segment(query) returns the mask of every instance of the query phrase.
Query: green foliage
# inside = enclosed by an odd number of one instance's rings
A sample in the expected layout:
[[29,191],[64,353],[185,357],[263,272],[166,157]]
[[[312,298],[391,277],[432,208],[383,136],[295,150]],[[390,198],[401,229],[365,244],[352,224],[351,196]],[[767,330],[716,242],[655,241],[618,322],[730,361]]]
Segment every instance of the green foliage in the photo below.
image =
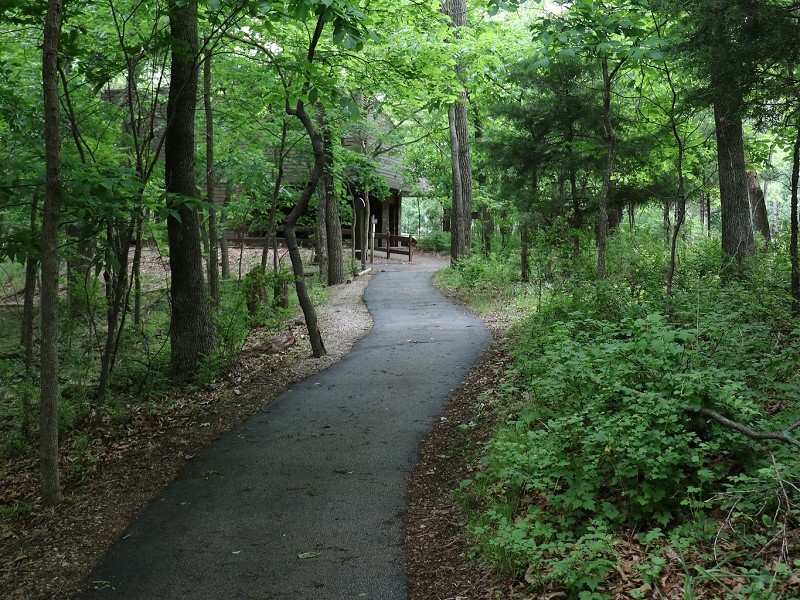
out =
[[[639,567],[643,580],[654,581],[663,567],[666,548],[695,553],[696,567],[687,567],[689,586],[723,581],[728,574],[743,583],[733,597],[766,597],[788,577],[775,574],[793,569],[784,563],[769,575],[752,556],[796,518],[800,462],[789,446],[759,444],[698,412],[708,407],[759,430],[776,430],[800,417],[794,400],[800,387],[800,330],[791,326],[790,303],[784,292],[786,267],[779,251],[759,256],[752,280],[723,285],[717,276],[721,250],[704,243],[688,248],[669,316],[663,315],[664,246],[644,232],[615,236],[609,251],[615,271],[604,283],[572,281],[568,293],[547,293],[540,310],[520,322],[514,330],[513,362],[500,389],[508,416],[487,448],[479,473],[460,487],[461,499],[477,511],[470,527],[480,556],[508,574],[525,575],[535,588],[565,587],[574,597],[607,598],[602,586],[616,564],[615,547],[622,531],[644,531],[639,541],[648,557]],[[492,260],[471,259],[457,266],[449,280],[471,290],[492,268]],[[699,553],[716,539],[727,539],[743,550],[733,565],[710,566]],[[720,514],[728,515],[724,528],[714,520]],[[565,271],[556,258],[553,273]]]
[[419,250],[439,253],[448,252],[450,251],[450,233],[442,231],[432,231],[422,235],[417,241],[417,247]]

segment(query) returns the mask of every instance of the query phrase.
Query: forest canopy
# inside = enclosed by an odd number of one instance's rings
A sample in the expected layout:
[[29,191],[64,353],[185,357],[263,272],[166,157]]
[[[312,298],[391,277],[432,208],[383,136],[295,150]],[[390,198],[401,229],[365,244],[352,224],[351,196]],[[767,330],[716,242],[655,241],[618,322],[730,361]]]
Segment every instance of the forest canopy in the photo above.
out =
[[[227,371],[253,329],[276,327],[300,309],[316,358],[326,354],[313,303],[326,285],[338,285],[366,265],[371,222],[384,241],[451,253],[447,281],[520,310],[511,371],[502,395],[512,414],[487,448],[481,475],[462,486],[465,503],[477,509],[470,530],[482,560],[539,590],[562,580],[572,598],[607,597],[621,530],[648,550],[639,581],[645,597],[677,547],[697,543],[710,582],[717,539],[696,532],[729,528],[731,554],[762,556],[731,565],[742,593],[765,594],[791,580],[797,527],[797,414],[800,283],[797,206],[800,183],[800,4],[789,0],[469,0],[1,0],[0,7],[0,254],[9,305],[0,316],[0,425],[3,460],[38,453],[44,505],[61,501],[64,447],[100,423],[125,424],[133,407],[188,385],[204,385]],[[244,263],[245,239],[259,246],[254,264]],[[740,490],[769,490],[763,506]],[[157,277],[143,267],[149,260],[166,267]],[[754,572],[772,577],[758,590]]]

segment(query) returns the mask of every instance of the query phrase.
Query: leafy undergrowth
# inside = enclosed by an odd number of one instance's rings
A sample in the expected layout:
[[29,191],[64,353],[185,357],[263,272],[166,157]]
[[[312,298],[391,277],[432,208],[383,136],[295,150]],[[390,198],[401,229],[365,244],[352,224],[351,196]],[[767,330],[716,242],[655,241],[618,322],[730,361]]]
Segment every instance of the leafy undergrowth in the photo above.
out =
[[[717,276],[720,257],[711,247],[697,246],[688,252],[666,317],[661,253],[650,246],[633,253],[631,245],[642,241],[621,236],[613,250],[630,259],[603,283],[561,279],[513,329],[512,362],[494,388],[498,396],[500,419],[475,472],[461,482],[455,493],[463,506],[475,559],[491,568],[497,580],[515,582],[531,597],[604,598],[800,598],[800,463],[797,446],[785,442],[754,440],[714,419],[721,415],[757,431],[782,431],[800,419],[797,397],[800,386],[800,328],[794,327],[784,285],[787,269],[778,252],[760,257],[746,280],[723,285]],[[476,293],[505,285],[502,269],[461,265],[443,279]],[[494,596],[506,597],[500,587]]]

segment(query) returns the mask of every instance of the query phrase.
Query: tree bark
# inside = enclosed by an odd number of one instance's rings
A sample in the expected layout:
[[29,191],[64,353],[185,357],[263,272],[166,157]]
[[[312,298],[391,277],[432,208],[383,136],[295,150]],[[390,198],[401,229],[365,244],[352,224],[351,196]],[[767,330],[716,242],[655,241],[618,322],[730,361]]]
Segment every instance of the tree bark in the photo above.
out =
[[219,307],[220,298],[219,281],[219,254],[218,250],[219,230],[217,220],[217,211],[215,201],[215,191],[217,180],[216,171],[214,163],[214,134],[213,111],[211,99],[212,69],[212,54],[207,40],[204,52],[204,68],[203,89],[206,136],[207,201],[208,207],[208,235],[209,243],[207,268],[210,294],[212,302],[215,308]]
[[462,219],[461,212],[463,204],[462,189],[462,179],[460,170],[459,151],[459,139],[456,127],[455,105],[451,105],[448,111],[449,130],[451,149],[452,181],[452,200],[449,215],[449,229],[451,236],[450,254],[451,258],[451,266],[455,266],[457,261],[461,256],[459,252],[460,248],[458,236],[459,228],[459,223]]
[[[34,335],[34,301],[39,261],[29,252],[25,262],[25,283],[23,299],[23,309],[20,338],[20,342],[23,349],[23,362],[26,374],[29,378],[33,375]],[[37,224],[38,220],[38,207],[41,188],[37,187],[34,191],[30,212],[30,231],[32,238],[36,239],[39,235]],[[32,407],[26,406],[22,408],[27,416],[32,411]]]
[[324,171],[318,186],[318,200],[319,204],[317,224],[317,232],[316,247],[317,259],[319,270],[319,279],[322,284],[328,286],[328,250],[327,227],[327,200],[325,193],[323,182],[324,176]]
[[800,185],[800,111],[798,111],[794,145],[793,146],[791,180],[790,189],[791,197],[790,232],[791,294],[793,301],[793,312],[796,314],[800,313],[800,261],[798,255],[798,189]]
[[170,330],[172,371],[177,380],[186,381],[193,376],[204,357],[208,356],[214,349],[214,338],[203,274],[197,206],[197,196],[195,166],[195,137],[194,121],[198,80],[197,65],[198,49],[197,24],[197,4],[189,2],[179,7],[177,0],[169,0],[169,18],[172,37],[172,56],[165,145],[165,175],[168,208],[177,211],[180,218],[168,217],[167,223],[170,252],[171,286],[171,323]]
[[615,165],[616,151],[616,134],[613,127],[611,108],[611,90],[613,74],[609,72],[608,58],[602,58],[601,66],[603,81],[603,108],[604,126],[606,137],[607,152],[606,163],[601,189],[598,201],[598,217],[596,231],[598,258],[597,263],[597,277],[600,281],[606,277],[606,248],[608,232],[608,199],[610,194],[611,182]]
[[49,0],[45,23],[43,49],[43,83],[45,130],[46,190],[42,229],[41,266],[42,274],[41,315],[40,433],[39,454],[42,501],[45,506],[52,506],[60,503],[58,421],[59,383],[58,344],[59,320],[58,308],[59,296],[59,258],[58,254],[60,215],[63,193],[61,169],[59,117],[58,66],[59,38],[62,24],[63,6],[62,0]]
[[341,217],[338,199],[336,195],[333,174],[333,143],[330,129],[326,127],[323,131],[323,141],[325,153],[325,168],[321,177],[322,195],[326,204],[325,215],[325,224],[327,244],[327,281],[329,285],[337,285],[344,282],[342,231]]
[[748,191],[748,195],[754,232],[760,233],[768,245],[771,241],[771,233],[768,215],[766,205],[765,195],[758,180],[757,174],[753,171],[747,172]]
[[526,283],[530,282],[530,269],[529,256],[530,234],[530,226],[527,221],[527,214],[524,218],[524,221],[521,226],[521,280]]
[[[722,101],[718,101],[713,104],[716,129],[718,168],[721,204],[722,230],[722,250],[732,259],[734,265],[738,265],[745,259],[754,255],[755,251],[747,184],[747,179],[743,147],[743,132],[741,119]],[[732,265],[726,265],[723,270],[730,271]]]
[[[221,231],[220,242],[221,264],[221,275],[222,279],[226,279],[230,278],[230,262],[226,223],[227,219],[225,210],[223,210],[221,218]],[[225,196],[225,207],[229,204],[232,189],[231,184],[227,184]]]
[[[471,253],[472,191],[472,176],[467,105],[467,91],[463,88],[459,93],[459,99],[448,112],[450,123],[454,186],[453,203],[451,214],[451,261],[454,262],[463,257],[468,257]],[[450,20],[450,24],[455,30],[456,39],[460,37],[460,29],[466,26],[466,0],[448,0],[443,7]],[[456,73],[460,78],[464,66],[456,63]],[[457,172],[459,180],[459,193],[456,193],[455,177]],[[454,135],[457,143],[453,143]]]
[[[326,353],[325,346],[318,327],[317,316],[305,284],[304,270],[296,236],[296,224],[299,218],[306,212],[311,197],[314,193],[324,169],[325,159],[324,143],[321,135],[314,125],[304,106],[303,101],[298,101],[295,108],[287,107],[287,113],[297,117],[303,125],[311,141],[315,159],[315,163],[308,181],[292,211],[286,218],[284,230],[295,279],[295,288],[307,327],[314,357],[323,357]],[[320,18],[317,25],[318,31],[322,22]],[[365,255],[365,251],[362,247],[362,260]]]

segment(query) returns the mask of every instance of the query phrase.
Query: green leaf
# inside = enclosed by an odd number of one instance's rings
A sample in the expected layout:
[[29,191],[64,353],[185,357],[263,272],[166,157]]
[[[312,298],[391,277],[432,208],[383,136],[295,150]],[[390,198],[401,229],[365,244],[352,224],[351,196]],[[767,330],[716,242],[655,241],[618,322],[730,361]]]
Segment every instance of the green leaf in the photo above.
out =
[[304,560],[316,558],[320,556],[320,553],[311,551],[306,551],[308,552],[302,552],[297,554],[297,558],[301,560]]

